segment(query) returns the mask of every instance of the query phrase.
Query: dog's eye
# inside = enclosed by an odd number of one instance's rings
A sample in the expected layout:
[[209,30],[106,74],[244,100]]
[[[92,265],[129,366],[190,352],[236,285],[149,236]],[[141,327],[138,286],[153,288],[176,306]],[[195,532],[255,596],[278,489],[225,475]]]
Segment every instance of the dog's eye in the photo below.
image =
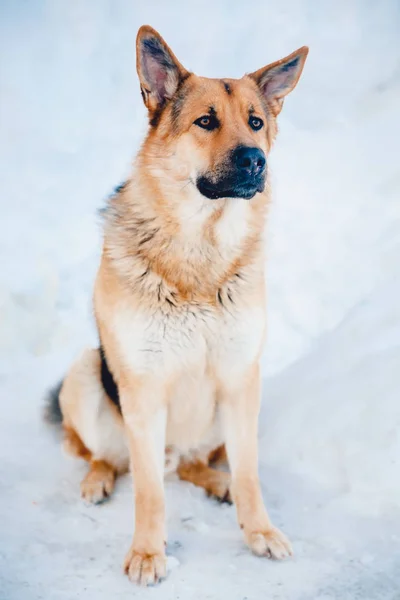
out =
[[262,120],[262,119],[259,118],[254,116],[250,116],[249,120],[249,124],[252,129],[256,131],[261,129],[262,128],[264,124]]
[[211,130],[216,129],[219,125],[218,119],[213,115],[205,115],[201,117],[194,121],[194,124],[202,128],[207,130]]

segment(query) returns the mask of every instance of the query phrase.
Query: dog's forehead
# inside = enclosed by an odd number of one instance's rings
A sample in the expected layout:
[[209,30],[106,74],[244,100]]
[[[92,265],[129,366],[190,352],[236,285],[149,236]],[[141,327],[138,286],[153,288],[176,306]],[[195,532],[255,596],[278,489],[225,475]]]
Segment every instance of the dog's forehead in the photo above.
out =
[[182,109],[190,110],[202,110],[207,112],[211,106],[216,112],[223,112],[226,107],[239,107],[245,110],[261,108],[261,103],[256,84],[250,78],[245,76],[240,79],[223,78],[219,79],[215,79],[193,76],[188,80],[186,89],[182,98]]

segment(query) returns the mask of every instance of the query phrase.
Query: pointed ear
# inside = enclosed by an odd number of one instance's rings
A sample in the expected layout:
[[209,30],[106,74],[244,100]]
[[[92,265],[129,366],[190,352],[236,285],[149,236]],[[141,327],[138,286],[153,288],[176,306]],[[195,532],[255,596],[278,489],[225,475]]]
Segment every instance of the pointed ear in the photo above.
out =
[[282,109],[284,97],[294,89],[301,75],[308,52],[308,47],[304,46],[286,57],[280,60],[260,69],[249,75],[257,84],[270,109],[274,116],[278,115]]
[[158,32],[149,26],[145,25],[139,29],[136,42],[137,60],[137,70],[140,82],[142,95],[144,102],[151,114],[158,110],[174,95],[182,80],[186,78],[189,74],[179,62],[173,53]]

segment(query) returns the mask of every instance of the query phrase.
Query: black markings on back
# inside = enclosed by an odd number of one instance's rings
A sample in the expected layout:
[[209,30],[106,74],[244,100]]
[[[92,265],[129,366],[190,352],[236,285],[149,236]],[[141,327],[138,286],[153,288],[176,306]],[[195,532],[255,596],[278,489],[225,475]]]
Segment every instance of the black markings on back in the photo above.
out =
[[118,389],[112,374],[109,369],[102,344],[99,349],[101,361],[101,381],[104,389],[106,393],[110,399],[115,405],[121,413],[121,408]]
[[224,87],[227,94],[230,95],[231,95],[232,91],[230,84],[225,81],[222,81]]

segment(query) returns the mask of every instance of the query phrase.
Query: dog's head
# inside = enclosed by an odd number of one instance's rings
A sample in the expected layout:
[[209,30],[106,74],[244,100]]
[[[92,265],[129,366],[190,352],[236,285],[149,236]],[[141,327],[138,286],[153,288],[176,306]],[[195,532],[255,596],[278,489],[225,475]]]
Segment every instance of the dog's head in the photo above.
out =
[[194,187],[204,197],[209,199],[228,198],[251,198],[264,190],[267,170],[267,157],[277,130],[276,118],[282,108],[284,97],[295,87],[301,74],[309,48],[303,47],[285,58],[244,76],[240,79],[210,79],[197,76],[184,68],[158,33],[149,26],[142,26],[137,35],[137,66],[143,100],[148,110],[151,129],[148,140],[152,149],[148,155],[148,165],[158,174]]

